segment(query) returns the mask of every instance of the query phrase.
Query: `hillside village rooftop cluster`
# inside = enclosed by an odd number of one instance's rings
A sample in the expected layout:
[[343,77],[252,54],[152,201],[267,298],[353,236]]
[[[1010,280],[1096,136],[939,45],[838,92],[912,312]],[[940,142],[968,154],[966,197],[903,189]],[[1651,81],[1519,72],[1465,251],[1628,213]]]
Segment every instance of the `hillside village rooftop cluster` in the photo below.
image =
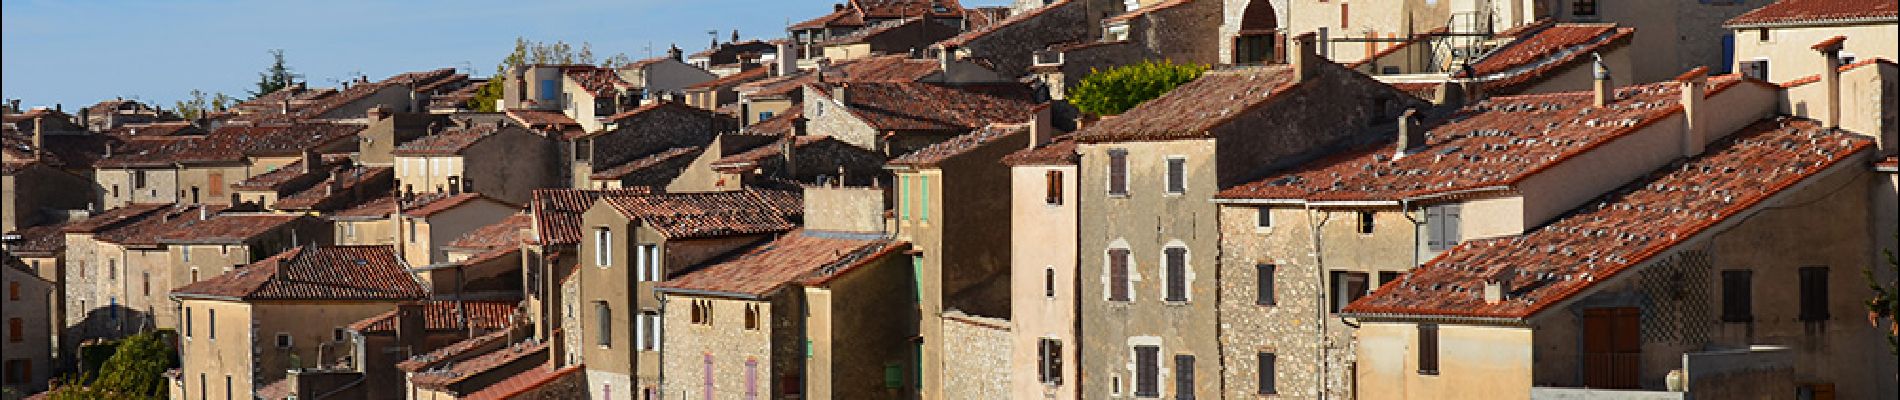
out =
[[[613,66],[521,64],[487,78],[448,68],[314,87],[298,83],[195,118],[123,98],[80,107],[4,105],[3,374],[6,397],[43,397],[74,381],[85,348],[143,332],[165,331],[181,362],[162,378],[171,399],[1474,399],[1897,398],[1891,319],[1869,318],[1867,269],[1881,285],[1896,279],[1884,251],[1897,249],[1896,133],[1900,131],[1900,6],[1885,0],[1594,1],[1590,0],[1020,0],[1008,7],[966,7],[953,0],[853,0],[795,16],[785,31]],[[1209,66],[1201,76],[1117,115],[1093,115],[1070,104],[1072,91],[1093,73],[1152,60]],[[503,90],[493,113],[469,104],[487,84]]]

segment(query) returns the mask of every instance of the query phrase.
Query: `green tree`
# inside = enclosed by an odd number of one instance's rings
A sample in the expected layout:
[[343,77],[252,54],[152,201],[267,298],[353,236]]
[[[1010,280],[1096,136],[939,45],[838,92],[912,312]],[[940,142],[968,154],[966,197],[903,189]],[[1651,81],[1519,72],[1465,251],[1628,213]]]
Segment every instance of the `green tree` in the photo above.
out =
[[296,74],[286,63],[283,49],[273,49],[268,52],[273,56],[273,64],[264,71],[259,74],[259,80],[256,84],[256,90],[251,92],[252,98],[262,96],[290,86],[296,79],[304,77],[300,74]]
[[[1873,267],[1862,270],[1862,274],[1875,294],[1873,298],[1867,300],[1864,304],[1869,312],[1868,316],[1870,324],[1879,329],[1884,318],[1888,326],[1887,340],[1892,354],[1900,355],[1900,320],[1895,319],[1900,317],[1900,282],[1894,281],[1882,282],[1877,278]],[[1900,260],[1892,249],[1885,251],[1889,273],[1900,278]]]
[[226,110],[237,102],[235,98],[223,93],[208,94],[200,90],[193,89],[189,94],[190,98],[186,100],[177,101],[174,108],[184,119],[194,119],[211,112],[221,112]]
[[[484,84],[466,104],[468,108],[481,112],[499,112],[498,102],[503,96],[507,71],[513,67],[537,64],[596,64],[596,58],[589,43],[583,42],[578,48],[563,41],[547,42],[532,41],[518,36],[512,50],[497,64],[496,71],[492,78]],[[617,53],[599,61],[599,65],[606,67],[614,67],[631,63],[631,58],[623,53]]]
[[168,395],[167,384],[164,372],[180,365],[177,355],[171,344],[173,334],[169,331],[141,333],[121,340],[112,355],[101,364],[96,374],[83,375],[70,384],[57,388],[49,396],[53,399],[85,399],[108,398],[136,399],[162,399]]
[[1160,96],[1180,85],[1198,78],[1207,68],[1204,64],[1176,64],[1169,60],[1157,61],[1147,61],[1137,64],[1118,67],[1103,71],[1093,70],[1075,87],[1068,91],[1069,99],[1079,110],[1100,115],[1117,115],[1146,101]]

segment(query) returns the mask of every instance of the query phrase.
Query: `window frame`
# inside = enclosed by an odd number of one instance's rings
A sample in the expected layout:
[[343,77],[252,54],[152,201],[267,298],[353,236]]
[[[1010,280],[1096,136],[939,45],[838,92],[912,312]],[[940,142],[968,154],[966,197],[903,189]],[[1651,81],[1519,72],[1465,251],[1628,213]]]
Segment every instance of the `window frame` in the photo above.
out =
[[1139,398],[1157,398],[1161,397],[1160,346],[1154,345],[1134,345],[1131,349],[1135,366],[1133,396]]
[[612,229],[608,227],[594,227],[595,256],[594,260],[596,267],[603,268],[607,268],[611,266],[612,260]]
[[1376,213],[1372,211],[1356,211],[1356,232],[1362,235],[1372,235],[1376,230]]
[[[1191,282],[1188,277],[1190,270],[1190,251],[1185,245],[1171,245],[1163,246],[1161,265],[1163,278],[1163,301],[1170,303],[1187,303],[1191,301]],[[1178,260],[1174,257],[1179,254]]]
[[294,336],[287,332],[280,331],[275,334],[274,339],[274,343],[277,349],[283,350],[292,349],[295,347],[295,343]]
[[1106,301],[1131,302],[1135,299],[1133,288],[1133,255],[1130,249],[1123,247],[1111,247],[1105,251],[1107,281],[1108,289],[1105,293]]
[[1182,155],[1171,155],[1164,158],[1164,183],[1163,192],[1165,196],[1180,196],[1185,194],[1187,190],[1187,157]]
[[1107,150],[1108,160],[1106,179],[1107,183],[1106,187],[1107,195],[1111,197],[1125,197],[1130,196],[1128,170],[1128,150],[1120,148],[1116,148]]
[[1830,291],[1829,284],[1829,268],[1825,266],[1802,266],[1798,269],[1799,281],[1799,288],[1798,319],[1805,322],[1821,322],[1831,319],[1829,304]]
[[1255,305],[1260,306],[1277,306],[1277,265],[1270,263],[1255,263],[1256,281],[1256,298]]
[[[1753,304],[1753,271],[1745,269],[1729,269],[1720,272],[1721,287],[1720,304],[1720,318],[1723,322],[1732,323],[1754,323]],[[1738,292],[1736,285],[1742,286]]]
[[1257,394],[1264,395],[1272,395],[1277,394],[1277,354],[1273,352],[1263,352],[1257,352]]
[[1256,207],[1256,216],[1254,225],[1257,231],[1270,231],[1273,227],[1274,223],[1273,219],[1272,210],[1270,207]]
[[1063,171],[1056,169],[1045,170],[1045,194],[1044,205],[1059,206],[1064,204]]
[[[1367,294],[1370,290],[1371,275],[1365,272],[1345,270],[1330,270],[1328,274],[1328,285],[1329,309],[1331,313],[1339,313],[1345,306]],[[1356,278],[1360,286],[1355,294],[1352,285]]]
[[602,348],[611,348],[612,344],[611,336],[612,322],[612,311],[609,303],[602,300],[597,300],[593,302],[595,306],[596,338],[595,345]]
[[1439,355],[1440,339],[1438,324],[1427,324],[1421,323],[1416,326],[1417,332],[1417,372],[1421,375],[1439,375],[1440,371]]

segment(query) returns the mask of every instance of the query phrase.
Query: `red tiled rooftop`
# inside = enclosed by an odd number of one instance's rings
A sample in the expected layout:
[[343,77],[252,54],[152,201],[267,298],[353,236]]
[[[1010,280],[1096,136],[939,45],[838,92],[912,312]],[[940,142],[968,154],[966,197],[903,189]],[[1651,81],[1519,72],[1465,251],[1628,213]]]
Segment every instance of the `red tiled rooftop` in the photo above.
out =
[[273,205],[274,208],[286,210],[324,210],[349,208],[353,206],[344,202],[353,198],[359,189],[388,184],[393,178],[393,167],[373,167],[359,166],[351,168],[335,170],[325,179],[300,192],[279,198]]
[[684,89],[691,90],[700,90],[721,89],[728,88],[767,77],[772,70],[772,66],[757,66],[752,68],[704,82],[688,86]]
[[508,339],[510,335],[510,330],[503,329],[455,342],[424,354],[415,355],[408,359],[396,363],[397,368],[406,372],[417,372],[464,358],[471,353],[492,347]]
[[[1613,24],[1557,24],[1510,43],[1473,64],[1472,69],[1488,91],[1508,91],[1516,86],[1531,83],[1565,69],[1588,67],[1591,53],[1627,44],[1634,33],[1634,28],[1620,28]],[[1462,71],[1453,76],[1466,77]]]
[[1190,3],[1195,0],[1167,0],[1160,2],[1150,4],[1146,6],[1104,19],[1103,24],[1114,24],[1127,22],[1139,17],[1169,9]]
[[1035,9],[1011,15],[1001,20],[962,33],[949,39],[938,42],[939,46],[948,47],[961,47],[970,42],[989,35],[1001,30],[1006,27],[1015,25],[1042,15],[1048,12],[1068,5],[1072,0],[1057,0],[1057,1]]
[[768,119],[756,123],[745,128],[743,133],[750,135],[769,135],[774,136],[787,134],[795,132],[794,120],[803,118],[803,108],[802,103],[793,103],[788,109]]
[[153,246],[160,244],[161,235],[175,234],[199,222],[200,217],[209,218],[216,215],[223,207],[203,205],[188,205],[179,204],[168,206],[137,220],[98,233],[95,238],[101,241],[126,245]]
[[454,195],[438,196],[431,196],[425,201],[418,201],[412,205],[404,205],[403,215],[427,218],[441,212],[455,208],[473,201],[482,200],[499,203],[506,205],[507,203],[479,193],[463,193]]
[[[1762,201],[1872,147],[1871,139],[1845,132],[1827,129],[1810,120],[1779,117],[1757,122],[1711,145],[1704,154],[1656,171],[1598,199],[1545,226],[1519,236],[1467,241],[1346,307],[1348,313],[1367,315],[1440,315],[1524,319],[1612,279],[1730,218],[1738,217]],[[1485,281],[1506,271],[1516,271],[1515,288],[1503,302],[1487,303],[1483,297]]]
[[[714,160],[711,164],[712,168],[723,172],[736,173],[748,172],[757,167],[759,162],[774,157],[781,156],[783,149],[783,139],[773,142],[753,147],[744,151]],[[814,135],[796,136],[792,141],[797,148],[803,148],[810,145],[829,140],[835,140],[828,136]]]
[[1781,0],[1742,14],[1725,22],[1724,26],[1730,27],[1749,26],[1839,23],[1893,22],[1900,18],[1900,5],[1888,0]]
[[1020,134],[1026,134],[1029,128],[1028,124],[994,124],[957,136],[941,142],[935,143],[893,159],[886,164],[893,166],[906,166],[922,168],[934,166],[941,162],[1000,140]]
[[1900,168],[1900,156],[1890,155],[1876,162],[1877,169],[1887,172],[1895,172],[1896,168]]
[[[518,301],[489,301],[485,300],[451,301],[428,300],[422,305],[424,329],[428,331],[464,331],[470,328],[480,331],[487,331],[503,329],[513,325],[513,319],[517,311]],[[398,326],[397,310],[390,311],[352,323],[350,329],[364,334],[385,333],[394,333]],[[467,328],[462,324],[466,314]]]
[[537,240],[543,245],[571,245],[579,243],[582,237],[581,226],[581,214],[591,207],[595,201],[602,197],[636,196],[651,193],[649,188],[630,188],[628,189],[594,190],[566,189],[538,189],[533,191],[533,199],[530,206],[535,219]]
[[883,21],[856,30],[844,35],[835,36],[817,43],[820,46],[827,46],[858,43],[864,43],[872,38],[898,28],[912,24],[926,22],[921,17],[910,17],[901,19]]
[[146,124],[129,124],[99,132],[100,134],[122,138],[160,136],[203,135],[204,131],[192,123],[183,121],[176,121],[172,122],[158,122]]
[[573,80],[584,90],[597,98],[612,98],[619,90],[630,89],[634,86],[623,80],[611,69],[595,67],[571,67],[564,69],[564,73],[568,78]]
[[515,248],[521,243],[521,231],[532,228],[533,216],[525,212],[521,212],[509,216],[495,223],[475,229],[444,245],[445,248],[474,249]]
[[[90,169],[104,156],[109,145],[120,149],[126,141],[112,136],[84,134],[86,135],[43,135],[41,164],[69,169]],[[8,157],[31,158],[35,149],[30,133],[8,130],[0,136],[0,141]]]
[[[939,72],[940,64],[937,60],[913,59],[902,53],[849,60],[833,64],[825,73],[825,82],[913,82]],[[804,85],[816,82],[816,78],[810,70],[796,75],[771,77],[740,85],[736,89],[752,98],[784,97],[801,90]]]
[[141,219],[152,213],[171,206],[167,204],[142,204],[134,203],[111,209],[68,224],[63,228],[63,232],[70,233],[95,233]]
[[1200,78],[1177,87],[1161,97],[1147,101],[1113,118],[1105,118],[1076,132],[1076,140],[1083,143],[1134,140],[1169,140],[1207,137],[1209,130],[1222,125],[1228,120],[1270,101],[1294,85],[1290,68],[1282,65],[1204,72]]
[[891,239],[870,235],[842,234],[814,232],[800,230],[788,233],[774,240],[762,243],[742,252],[717,259],[659,284],[662,290],[671,289],[676,292],[696,293],[757,299],[768,296],[795,280],[825,270],[860,261],[892,244]]
[[557,381],[571,377],[585,369],[583,365],[572,365],[554,370],[553,365],[549,364],[532,368],[500,381],[466,396],[462,400],[494,400],[513,399],[520,395]]
[[199,244],[206,243],[240,243],[284,227],[304,217],[300,215],[276,214],[255,214],[251,213],[235,214],[216,214],[200,221],[188,215],[185,223],[172,230],[158,233],[155,237],[159,243]]
[[[1619,100],[1602,108],[1592,106],[1594,95],[1588,91],[1497,97],[1466,107],[1427,132],[1425,145],[1394,161],[1395,145],[1392,141],[1345,152],[1301,165],[1293,170],[1224,190],[1216,196],[1223,199],[1295,199],[1317,201],[1396,200],[1429,194],[1516,184],[1522,179],[1681,111],[1678,83],[1671,81],[1615,89]],[[1736,75],[1711,78],[1710,94],[1741,82]]]
[[331,218],[385,218],[396,212],[398,200],[395,194],[390,194],[368,200],[356,205],[330,214]]
[[523,109],[507,110],[506,114],[522,125],[537,129],[552,129],[557,131],[569,127],[577,127],[578,123],[571,118],[561,112]]
[[740,190],[721,192],[678,193],[660,193],[644,195],[609,197],[602,199],[624,216],[641,221],[648,227],[671,239],[689,239],[782,232],[796,228],[803,211],[800,193],[774,190]]
[[300,159],[292,163],[263,174],[258,175],[230,185],[232,189],[257,191],[266,190],[274,190],[301,177],[314,174],[327,174],[332,170],[350,162],[349,154],[328,154],[320,156],[324,164],[313,170],[305,170],[304,161]]
[[1076,152],[1074,139],[1069,135],[1064,135],[1055,138],[1049,143],[1032,148],[1028,148],[1014,152],[1006,156],[1001,160],[1004,164],[1014,166],[1039,165],[1076,165],[1079,158]]
[[7,242],[7,251],[13,253],[25,256],[64,256],[65,242],[64,230],[69,223],[61,223],[59,224],[46,224],[20,228],[14,231],[4,233],[8,241],[17,240],[17,242]]
[[535,355],[547,352],[550,344],[546,342],[540,342],[531,338],[490,352],[454,362],[442,368],[416,372],[410,374],[410,381],[417,387],[440,389],[459,383],[473,376],[488,372]]
[[1019,84],[992,84],[950,85],[910,82],[855,82],[822,87],[823,91],[832,96],[840,89],[847,90],[846,103],[850,112],[874,128],[883,131],[968,131],[994,123],[1017,123],[1029,121],[1036,106],[1031,90],[1027,86]]
[[374,246],[300,246],[218,276],[184,286],[173,291],[173,297],[241,300],[416,300],[428,297],[428,291],[407,271],[392,246],[378,245]]
[[[662,166],[677,161],[689,161],[702,152],[705,148],[701,146],[690,146],[669,149],[656,153],[630,160],[624,163],[601,170],[590,175],[590,179],[603,180],[617,180],[639,172],[646,172],[658,166]],[[679,171],[666,171],[676,176]],[[682,170],[684,165],[680,165]]]
[[451,127],[434,134],[405,142],[392,150],[391,154],[396,156],[455,155],[484,139],[495,135],[505,128],[489,123],[476,123],[471,126],[461,127]]

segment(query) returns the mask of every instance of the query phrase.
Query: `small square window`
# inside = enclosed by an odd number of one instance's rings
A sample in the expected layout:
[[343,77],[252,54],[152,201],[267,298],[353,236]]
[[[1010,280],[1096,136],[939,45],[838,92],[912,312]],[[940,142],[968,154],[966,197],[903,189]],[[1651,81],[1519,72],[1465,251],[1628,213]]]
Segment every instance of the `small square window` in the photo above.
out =
[[1166,162],[1167,170],[1167,185],[1166,189],[1168,194],[1181,194],[1185,192],[1185,165],[1186,159],[1178,157],[1169,157]]
[[1362,211],[1357,213],[1358,220],[1357,229],[1359,234],[1372,234],[1375,226],[1375,213],[1368,211]]
[[1270,209],[1265,207],[1256,208],[1256,227],[1262,229],[1272,228],[1273,224],[1273,217]]
[[290,349],[294,345],[292,335],[281,332],[276,334],[276,347],[280,349]]

